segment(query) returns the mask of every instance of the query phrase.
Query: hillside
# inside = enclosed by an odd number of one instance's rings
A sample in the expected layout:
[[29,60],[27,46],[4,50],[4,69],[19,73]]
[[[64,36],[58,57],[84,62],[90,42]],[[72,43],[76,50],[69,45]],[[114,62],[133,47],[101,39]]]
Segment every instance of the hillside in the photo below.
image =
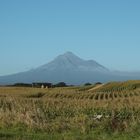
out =
[[96,91],[101,92],[99,91],[103,92],[107,92],[112,91],[110,92],[117,91],[129,91],[133,90],[140,89],[140,80],[128,80],[130,81],[118,82],[112,82],[102,85],[98,88],[97,89],[95,88],[91,88],[90,91],[95,91],[98,92]]

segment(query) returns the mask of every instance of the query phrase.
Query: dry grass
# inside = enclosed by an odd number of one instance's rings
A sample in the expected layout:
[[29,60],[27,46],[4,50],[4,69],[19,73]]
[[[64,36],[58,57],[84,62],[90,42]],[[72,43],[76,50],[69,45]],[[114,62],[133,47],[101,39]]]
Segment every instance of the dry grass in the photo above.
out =
[[[58,132],[59,133],[73,131],[80,131],[80,133],[88,133],[99,129],[101,131],[130,131],[139,125],[140,121],[140,93],[139,88],[131,91],[126,90],[109,92],[104,91],[100,92],[90,92],[88,88],[79,87],[73,88],[62,88],[46,89],[30,88],[0,87],[0,128],[14,129],[24,131],[37,131],[52,133]],[[96,115],[102,115],[102,119],[96,119]]]

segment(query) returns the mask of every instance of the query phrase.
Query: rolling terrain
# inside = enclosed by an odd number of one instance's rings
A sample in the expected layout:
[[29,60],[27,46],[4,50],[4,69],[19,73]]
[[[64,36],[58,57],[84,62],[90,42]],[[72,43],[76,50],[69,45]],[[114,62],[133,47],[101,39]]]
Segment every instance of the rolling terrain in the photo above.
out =
[[28,140],[29,139],[42,140],[46,139],[51,140],[63,140],[87,140],[92,139],[99,140],[139,140],[140,138],[140,99],[140,81],[127,81],[123,82],[111,82],[101,85],[77,86],[61,88],[51,88],[47,89],[35,88],[13,87],[0,87],[0,139],[4,139],[8,140],[13,139],[24,139]]

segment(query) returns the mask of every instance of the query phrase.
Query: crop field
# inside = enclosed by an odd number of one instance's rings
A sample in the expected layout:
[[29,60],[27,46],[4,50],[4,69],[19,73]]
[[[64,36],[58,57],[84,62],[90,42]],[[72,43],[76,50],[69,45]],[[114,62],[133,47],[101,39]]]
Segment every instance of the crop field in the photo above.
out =
[[39,88],[9,87],[0,87],[0,140],[140,140],[140,81],[127,81],[125,82],[111,82],[100,86],[96,88],[97,85],[83,86],[72,87],[56,88],[43,89]]

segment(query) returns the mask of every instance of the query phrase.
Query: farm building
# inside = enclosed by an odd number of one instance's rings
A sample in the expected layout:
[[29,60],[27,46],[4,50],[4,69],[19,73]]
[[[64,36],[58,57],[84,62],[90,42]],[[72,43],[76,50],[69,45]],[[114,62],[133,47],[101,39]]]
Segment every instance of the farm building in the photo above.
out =
[[51,88],[52,87],[52,83],[46,83],[42,82],[44,83],[40,82],[38,83],[32,83],[32,87],[41,88]]

